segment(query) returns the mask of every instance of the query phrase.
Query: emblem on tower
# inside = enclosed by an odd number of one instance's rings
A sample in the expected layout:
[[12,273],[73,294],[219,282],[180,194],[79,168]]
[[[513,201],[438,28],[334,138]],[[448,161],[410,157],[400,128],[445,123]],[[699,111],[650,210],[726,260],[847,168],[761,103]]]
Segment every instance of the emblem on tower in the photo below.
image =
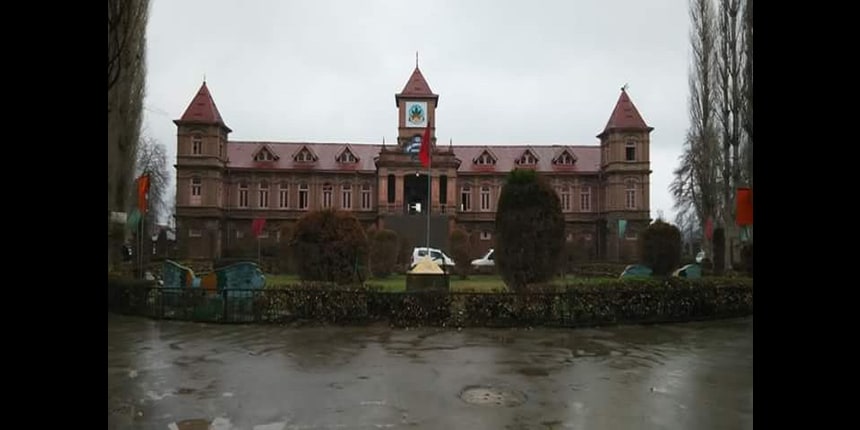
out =
[[427,102],[406,102],[406,119],[405,117],[406,126],[411,128],[426,127],[427,125]]

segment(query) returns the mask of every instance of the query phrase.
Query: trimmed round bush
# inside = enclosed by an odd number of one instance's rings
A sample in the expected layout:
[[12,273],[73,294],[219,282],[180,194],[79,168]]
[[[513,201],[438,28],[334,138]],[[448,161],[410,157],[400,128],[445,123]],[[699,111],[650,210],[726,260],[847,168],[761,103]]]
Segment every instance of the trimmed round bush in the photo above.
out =
[[323,210],[308,213],[296,223],[293,239],[293,256],[297,265],[298,273],[302,280],[311,281],[331,282],[339,284],[361,284],[366,277],[368,242],[365,232],[360,223],[351,213],[333,210]]
[[643,263],[650,268],[655,276],[665,276],[670,274],[680,264],[681,248],[681,233],[677,227],[658,219],[646,228],[641,234],[640,246]]
[[516,169],[509,173],[499,198],[496,219],[496,238],[495,259],[498,270],[508,287],[515,291],[523,291],[531,284],[541,283],[551,280],[559,271],[564,253],[564,220],[558,195],[545,179],[532,170]]

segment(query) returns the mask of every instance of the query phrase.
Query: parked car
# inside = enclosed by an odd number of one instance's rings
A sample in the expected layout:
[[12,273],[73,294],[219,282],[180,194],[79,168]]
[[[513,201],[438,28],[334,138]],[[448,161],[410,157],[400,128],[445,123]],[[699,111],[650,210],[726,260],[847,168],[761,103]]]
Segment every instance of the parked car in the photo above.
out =
[[474,271],[479,272],[492,272],[495,268],[494,255],[494,251],[495,250],[491,249],[482,257],[471,261],[471,266]]
[[[454,260],[452,259],[439,249],[433,248],[429,248],[431,260],[440,266],[446,272],[450,271],[454,268],[455,264]],[[413,249],[412,258],[410,266],[410,270],[415,267],[419,260],[427,256],[428,252],[426,247],[417,247]]]

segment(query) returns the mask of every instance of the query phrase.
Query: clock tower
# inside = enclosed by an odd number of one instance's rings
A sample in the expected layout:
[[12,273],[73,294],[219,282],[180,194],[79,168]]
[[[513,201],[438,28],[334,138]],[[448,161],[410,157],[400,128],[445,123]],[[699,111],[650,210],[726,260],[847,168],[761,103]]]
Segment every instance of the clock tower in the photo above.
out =
[[422,136],[427,126],[431,126],[431,147],[435,146],[436,139],[435,134],[436,123],[435,118],[435,110],[438,104],[439,95],[432,92],[416,63],[415,69],[401,92],[395,95],[395,99],[398,110],[398,135],[397,142],[399,147],[405,152],[417,154],[420,147]]

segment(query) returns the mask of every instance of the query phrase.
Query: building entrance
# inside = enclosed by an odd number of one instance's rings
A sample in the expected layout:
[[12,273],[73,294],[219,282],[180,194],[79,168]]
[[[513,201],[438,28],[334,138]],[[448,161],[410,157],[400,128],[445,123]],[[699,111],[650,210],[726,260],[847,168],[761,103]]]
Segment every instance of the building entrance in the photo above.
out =
[[403,200],[406,205],[406,214],[426,214],[428,209],[428,176],[425,174],[417,174],[404,175],[404,193]]

